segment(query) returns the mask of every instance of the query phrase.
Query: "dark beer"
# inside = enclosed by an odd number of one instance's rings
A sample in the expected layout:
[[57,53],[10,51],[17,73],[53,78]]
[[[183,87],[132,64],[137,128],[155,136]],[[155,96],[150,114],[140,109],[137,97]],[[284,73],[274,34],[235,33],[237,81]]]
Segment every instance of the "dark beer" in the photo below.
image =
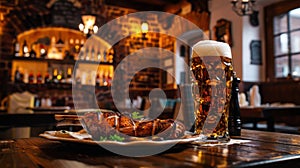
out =
[[232,79],[233,70],[230,47],[224,43],[209,40],[207,41],[202,41],[193,47],[193,54],[191,64],[191,70],[193,74],[193,94],[195,106],[195,133],[200,135],[203,140],[221,142],[225,142],[229,140],[228,127],[229,108],[231,95]]

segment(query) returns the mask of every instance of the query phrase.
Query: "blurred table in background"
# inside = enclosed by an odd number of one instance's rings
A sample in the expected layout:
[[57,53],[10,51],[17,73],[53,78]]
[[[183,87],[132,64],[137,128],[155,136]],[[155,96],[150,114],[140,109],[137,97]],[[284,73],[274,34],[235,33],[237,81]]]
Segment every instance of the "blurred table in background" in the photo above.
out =
[[[34,136],[38,136],[38,135],[46,130],[51,130],[64,129],[68,130],[77,129],[77,127],[82,127],[78,123],[76,124],[64,123],[66,118],[61,116],[71,116],[67,118],[72,120],[73,122],[77,117],[76,113],[67,113],[60,111],[52,111],[54,112],[46,111],[42,112],[26,113],[16,114],[0,113],[0,139],[13,138],[26,138]],[[58,117],[56,117],[59,116],[59,120]]]
[[286,127],[282,127],[284,133],[286,128],[286,132],[292,131],[293,130],[289,130],[289,128],[294,129],[293,131],[299,131],[297,127],[300,127],[300,106],[280,106],[276,107],[266,106],[262,106],[260,107],[240,107],[241,117],[243,124],[248,123],[252,123],[253,125],[252,129],[259,129],[258,127],[258,123],[263,122],[267,123],[266,124],[266,130],[269,131],[278,131],[280,130],[276,130],[276,124],[280,123],[286,125]]

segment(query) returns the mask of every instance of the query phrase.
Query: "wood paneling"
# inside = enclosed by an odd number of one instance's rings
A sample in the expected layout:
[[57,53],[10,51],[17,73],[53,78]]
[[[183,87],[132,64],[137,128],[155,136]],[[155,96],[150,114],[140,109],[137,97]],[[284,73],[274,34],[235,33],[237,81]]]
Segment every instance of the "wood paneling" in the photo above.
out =
[[299,105],[300,105],[300,83],[299,81],[287,80],[289,81],[271,82],[243,82],[238,86],[242,89],[239,90],[242,92],[247,93],[251,87],[255,84],[259,85],[259,89],[261,96],[262,104],[271,103],[293,103]]

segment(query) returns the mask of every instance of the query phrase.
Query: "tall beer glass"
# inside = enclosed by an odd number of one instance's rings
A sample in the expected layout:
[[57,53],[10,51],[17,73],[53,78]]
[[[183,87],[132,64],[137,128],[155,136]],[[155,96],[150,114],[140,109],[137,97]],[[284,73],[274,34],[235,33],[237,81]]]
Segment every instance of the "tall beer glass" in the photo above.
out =
[[193,94],[195,109],[195,133],[199,135],[199,140],[205,142],[227,142],[230,140],[228,132],[228,123],[229,107],[231,95],[232,77],[233,72],[231,50],[229,44],[210,40],[204,40],[199,42],[192,47],[193,52],[192,53],[191,67],[192,75]]

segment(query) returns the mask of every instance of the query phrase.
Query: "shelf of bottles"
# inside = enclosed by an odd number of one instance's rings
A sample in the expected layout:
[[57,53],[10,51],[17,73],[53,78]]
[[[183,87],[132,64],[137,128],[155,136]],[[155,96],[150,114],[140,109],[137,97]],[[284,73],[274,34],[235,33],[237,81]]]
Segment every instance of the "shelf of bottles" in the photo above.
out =
[[76,69],[75,76],[74,80],[76,80],[76,84],[87,85],[106,86],[110,86],[113,78],[113,66],[109,65],[103,65],[99,66],[95,64],[82,63],[78,65],[78,66]]
[[[16,83],[40,84],[53,83],[67,83],[71,84],[75,78],[77,83],[84,85],[88,85],[109,86],[113,76],[113,51],[111,48],[107,49],[100,48],[96,45],[84,45],[86,42],[86,37],[81,32],[74,30],[63,28],[38,28],[40,29],[30,30],[19,35],[15,43],[15,48],[14,57],[12,61],[12,70],[11,79]],[[74,73],[76,77],[71,77]]]
[[40,84],[55,83],[67,83],[71,84],[72,80],[76,79],[76,84],[88,85],[109,86],[113,77],[113,65],[103,65],[99,66],[96,64],[85,63],[81,63],[77,69],[76,68],[75,78],[72,77],[74,69],[74,65],[66,64],[67,65],[57,64],[53,64],[49,65],[42,62],[35,62],[31,61],[30,64],[26,63],[22,61],[14,61],[12,71],[14,72],[12,75],[13,81],[16,83]]

